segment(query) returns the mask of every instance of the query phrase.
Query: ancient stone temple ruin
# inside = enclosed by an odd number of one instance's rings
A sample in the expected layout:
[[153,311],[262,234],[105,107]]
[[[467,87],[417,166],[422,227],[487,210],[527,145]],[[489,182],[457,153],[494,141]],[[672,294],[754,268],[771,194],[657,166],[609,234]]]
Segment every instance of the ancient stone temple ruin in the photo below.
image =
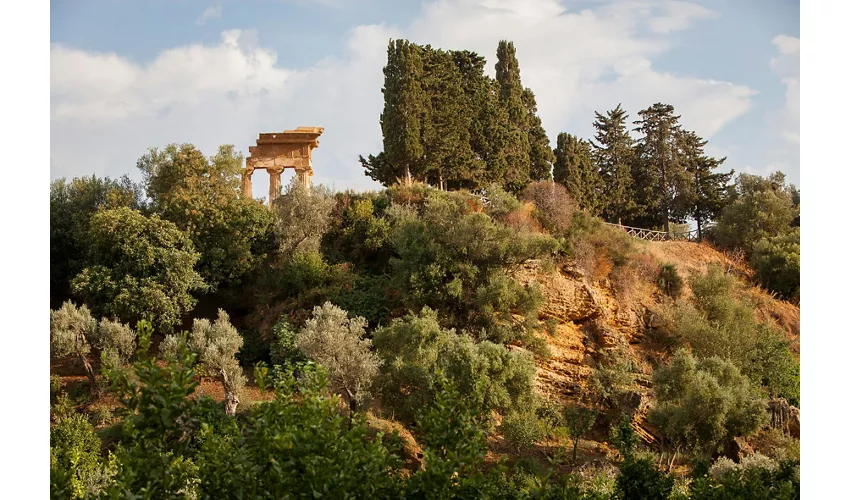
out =
[[246,160],[246,164],[242,174],[242,195],[246,197],[252,197],[252,187],[251,176],[256,169],[265,169],[270,175],[269,197],[269,207],[281,193],[281,174],[285,168],[294,168],[299,180],[304,186],[310,187],[313,173],[311,155],[312,150],[319,145],[318,137],[323,133],[324,127],[309,127],[301,126],[293,130],[275,133],[261,133],[255,145],[249,147],[250,156]]

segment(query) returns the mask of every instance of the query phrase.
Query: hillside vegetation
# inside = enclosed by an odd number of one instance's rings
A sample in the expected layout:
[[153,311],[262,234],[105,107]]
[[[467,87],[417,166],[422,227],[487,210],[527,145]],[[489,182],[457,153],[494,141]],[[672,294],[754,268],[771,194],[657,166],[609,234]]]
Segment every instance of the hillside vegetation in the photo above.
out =
[[[322,186],[288,185],[270,210],[259,200],[241,198],[238,182],[242,157],[229,145],[207,158],[189,143],[151,150],[138,161],[144,182],[93,178],[60,179],[51,184],[51,496],[57,498],[769,498],[799,498],[799,193],[781,177],[739,176],[733,185],[688,199],[678,187],[659,205],[646,204],[645,191],[607,190],[653,161],[652,148],[619,143],[606,147],[564,138],[549,156],[531,94],[522,89],[512,45],[499,44],[496,80],[476,76],[484,59],[469,52],[443,52],[398,41],[390,44],[386,84],[389,89],[418,88],[416,96],[386,94],[384,153],[364,161],[367,173],[388,186],[374,192],[334,192]],[[447,120],[436,104],[447,93],[446,78],[464,95],[481,85],[481,102],[461,99],[457,117],[471,110],[468,144],[478,160],[453,164],[454,152],[433,164],[428,148],[440,149],[430,128]],[[705,241],[639,241],[605,220],[666,226],[698,216]],[[527,149],[476,139],[512,136]],[[414,124],[397,107],[423,106]],[[585,148],[586,158],[564,153],[568,148]]]

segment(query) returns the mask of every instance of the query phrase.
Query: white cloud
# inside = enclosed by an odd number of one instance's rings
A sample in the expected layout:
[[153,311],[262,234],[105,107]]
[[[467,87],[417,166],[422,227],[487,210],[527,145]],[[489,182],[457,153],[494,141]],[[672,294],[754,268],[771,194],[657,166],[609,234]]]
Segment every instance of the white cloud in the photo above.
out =
[[781,81],[786,87],[785,106],[781,113],[780,124],[782,129],[780,134],[786,141],[799,145],[800,138],[799,134],[800,122],[800,38],[780,35],[771,40],[777,49],[778,55],[770,60],[770,66],[780,77]]
[[208,20],[221,18],[222,14],[223,8],[221,4],[217,4],[206,8],[196,22],[197,25],[204,25]]
[[[488,59],[488,72],[492,73],[499,39],[515,41],[524,84],[534,89],[543,123],[553,140],[559,131],[589,134],[594,110],[612,109],[620,101],[636,120],[637,111],[657,101],[671,102],[683,116],[683,124],[707,138],[748,109],[753,91],[744,86],[660,72],[653,68],[652,59],[670,49],[669,33],[716,14],[686,2],[617,2],[579,11],[568,11],[559,0],[508,1],[504,0],[437,0],[427,3],[409,26],[401,28],[383,25],[357,26],[350,31],[343,55],[321,59],[308,69],[294,70],[278,66],[276,52],[258,43],[258,34],[239,30],[226,31],[217,45],[189,45],[164,51],[149,64],[141,65],[115,54],[93,53],[62,46],[51,47],[51,148],[53,177],[95,173],[114,176],[129,171],[147,147],[190,141],[210,155],[218,144],[231,143],[246,152],[258,133],[315,124],[326,128],[315,156],[316,181],[359,189],[375,186],[363,173],[356,156],[380,151],[383,68],[389,38],[403,37],[445,49],[472,49]],[[255,194],[262,195],[267,181],[255,175]]]

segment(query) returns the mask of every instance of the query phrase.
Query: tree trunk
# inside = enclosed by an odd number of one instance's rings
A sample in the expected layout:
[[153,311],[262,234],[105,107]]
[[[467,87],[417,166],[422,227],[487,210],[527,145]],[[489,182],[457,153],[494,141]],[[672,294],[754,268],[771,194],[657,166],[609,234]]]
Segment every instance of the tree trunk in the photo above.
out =
[[357,400],[354,394],[350,390],[346,388],[345,390],[348,398],[349,408],[349,429],[352,425],[353,416],[357,411],[358,407]]
[[698,216],[696,219],[697,227],[697,231],[698,235],[697,236],[698,241],[702,241],[701,224],[701,220]]
[[405,168],[406,185],[409,187],[412,185],[412,180],[409,166],[408,164]]
[[78,353],[78,356],[83,365],[88,379],[90,384],[90,392],[93,396],[97,396],[99,392],[93,368],[85,355],[81,353]]
[[574,438],[576,439],[573,439],[573,463],[575,464],[577,460],[577,449],[579,442],[578,438]]
[[233,390],[230,380],[225,370],[221,370],[220,372],[222,384],[225,392],[225,406],[226,414],[230,416],[234,416],[238,405],[239,405],[240,401],[238,397]]

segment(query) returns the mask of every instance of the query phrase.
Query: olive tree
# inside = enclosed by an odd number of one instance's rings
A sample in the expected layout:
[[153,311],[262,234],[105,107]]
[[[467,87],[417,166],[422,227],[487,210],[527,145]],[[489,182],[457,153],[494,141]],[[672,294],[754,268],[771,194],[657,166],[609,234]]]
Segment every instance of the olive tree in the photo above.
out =
[[95,373],[88,356],[93,348],[100,351],[105,363],[113,365],[127,362],[134,352],[136,341],[136,333],[126,324],[104,318],[99,322],[93,317],[87,306],[83,305],[78,308],[72,301],[66,301],[59,309],[51,311],[50,331],[51,335],[51,353],[53,357],[76,356],[84,367],[93,394],[97,392]]
[[307,322],[296,338],[297,347],[307,356],[328,369],[329,385],[332,390],[341,394],[348,402],[350,415],[356,413],[360,403],[367,399],[372,384],[381,363],[379,357],[371,351],[371,340],[363,338],[367,321],[361,317],[349,318],[347,312],[329,302],[325,302],[322,306],[316,306],[313,311],[313,316]]
[[329,189],[322,186],[305,187],[294,178],[286,188],[284,193],[275,200],[273,204],[274,223],[279,243],[279,252],[286,257],[296,252],[313,250],[318,251],[321,239],[330,226],[330,215],[336,203]]
[[[223,310],[219,308],[217,318],[214,323],[205,318],[194,320],[192,330],[189,336],[188,343],[189,349],[197,355],[201,374],[219,379],[224,390],[226,411],[228,415],[235,415],[236,409],[240,402],[240,394],[245,385],[245,378],[236,356],[244,342],[242,337],[234,326],[230,322],[228,314]],[[172,357],[179,351],[180,339],[174,335],[168,335],[160,347],[162,354],[166,357]]]
[[660,429],[666,437],[678,447],[684,446],[695,452],[711,453],[735,437],[750,435],[767,422],[766,402],[732,362],[716,357],[697,359],[683,348],[674,354],[668,365],[660,367],[653,373],[653,384],[657,405],[648,413],[649,421]]
[[393,410],[402,419],[412,419],[421,408],[433,402],[436,396],[435,375],[439,370],[454,384],[467,403],[488,414],[494,409],[506,414],[513,410],[521,413],[533,404],[533,383],[536,370],[532,354],[511,349],[488,341],[476,342],[468,335],[458,334],[452,329],[445,329],[440,326],[436,311],[425,306],[418,315],[409,314],[403,318],[398,318],[374,333],[374,342],[379,355],[386,361],[382,368],[382,405]]

